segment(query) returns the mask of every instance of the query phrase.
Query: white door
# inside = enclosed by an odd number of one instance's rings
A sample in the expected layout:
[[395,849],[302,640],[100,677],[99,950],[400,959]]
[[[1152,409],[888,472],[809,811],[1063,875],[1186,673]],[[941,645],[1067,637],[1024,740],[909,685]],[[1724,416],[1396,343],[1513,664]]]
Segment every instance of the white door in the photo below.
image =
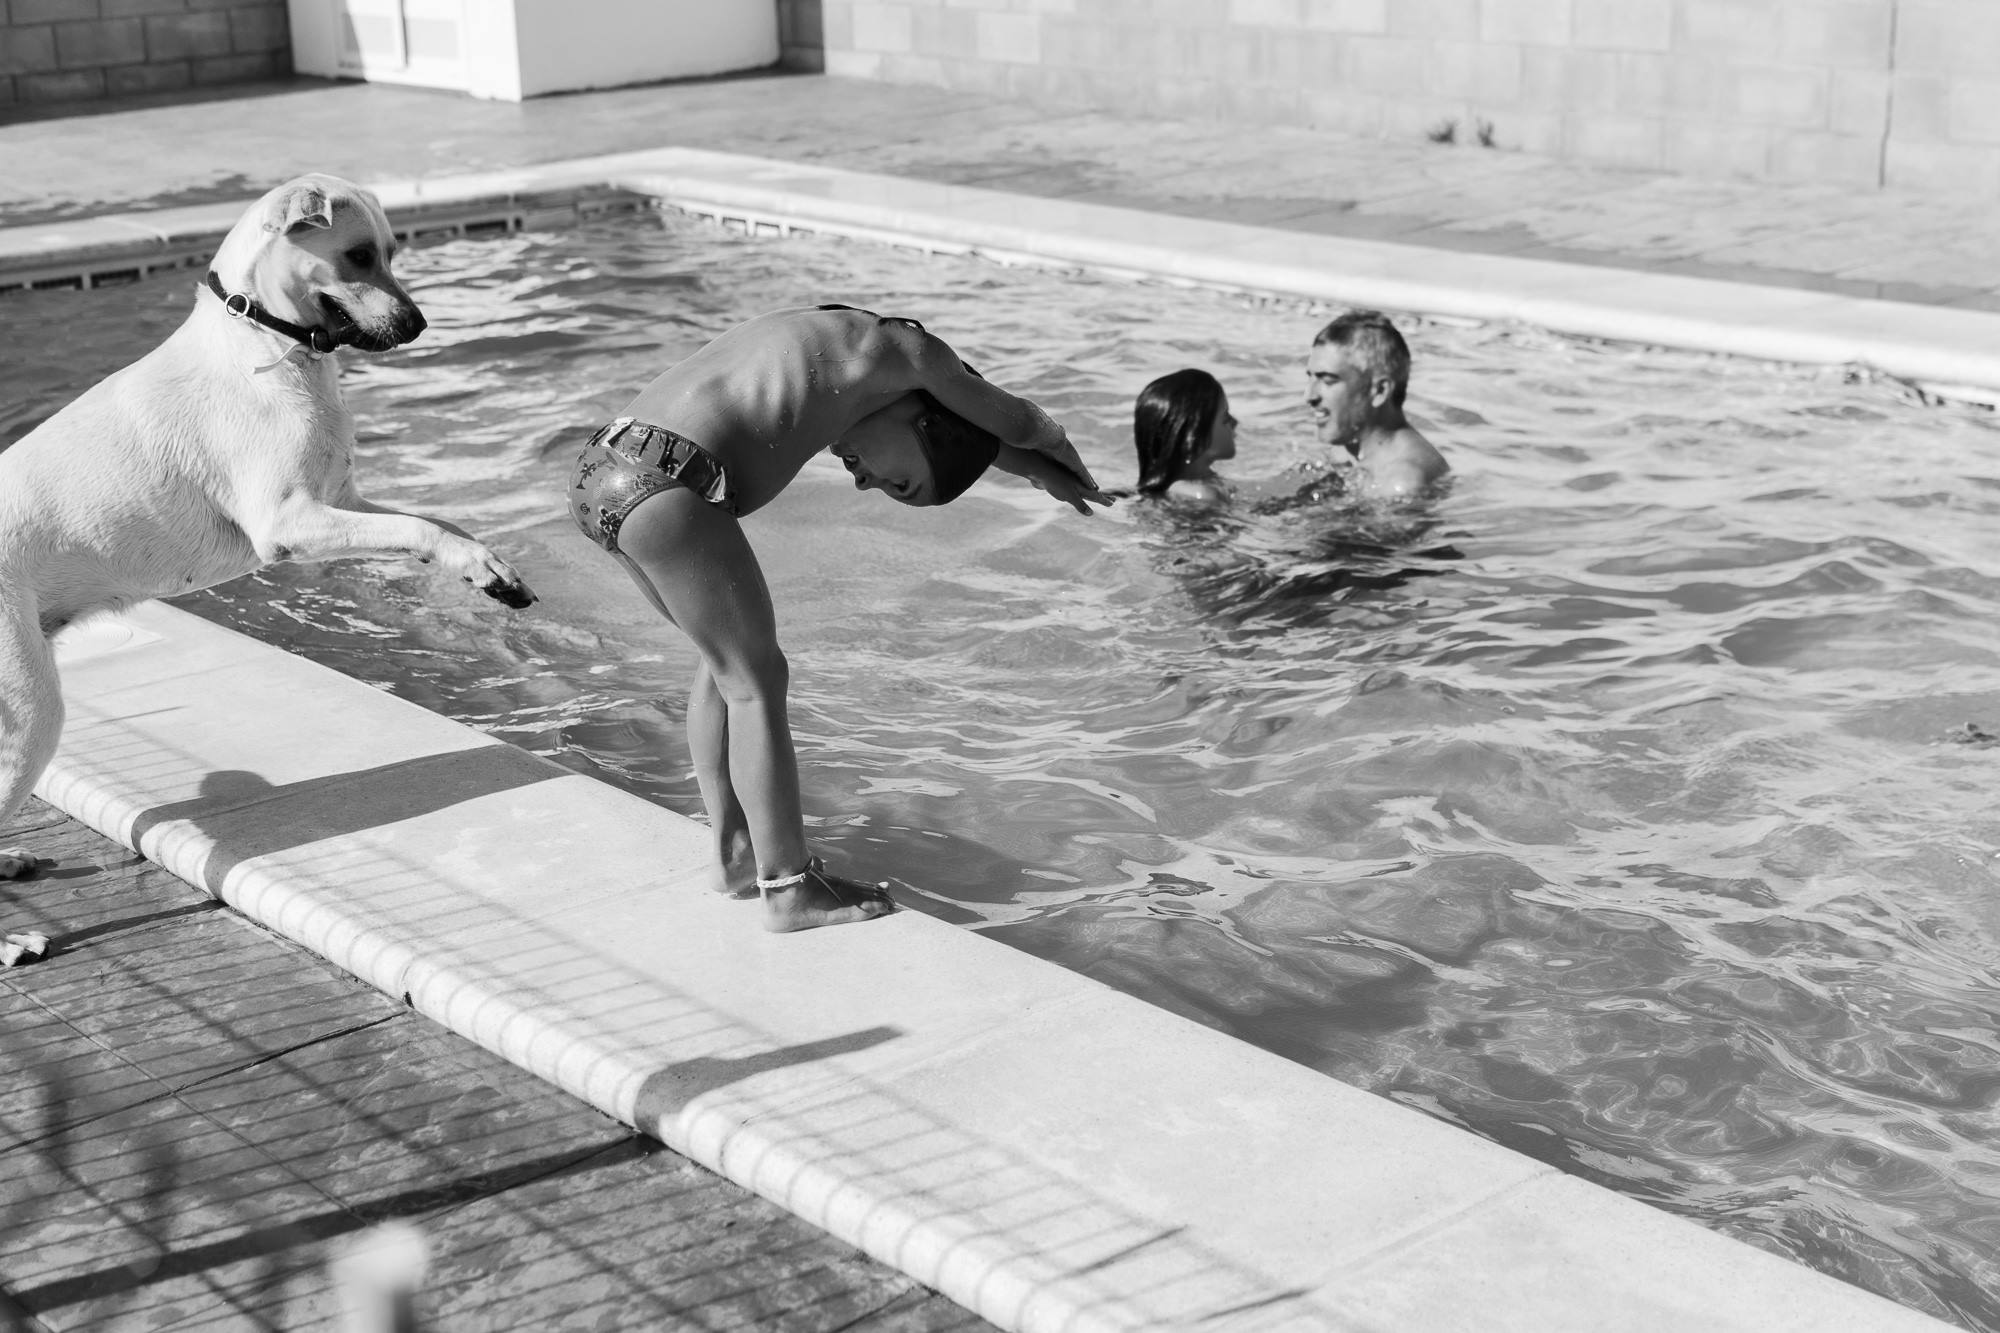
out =
[[403,31],[402,0],[333,0],[338,68],[343,73],[364,78],[386,74],[401,74],[406,64]]
[[335,37],[339,72],[352,77],[460,89],[468,87],[463,0],[330,0],[335,10]]

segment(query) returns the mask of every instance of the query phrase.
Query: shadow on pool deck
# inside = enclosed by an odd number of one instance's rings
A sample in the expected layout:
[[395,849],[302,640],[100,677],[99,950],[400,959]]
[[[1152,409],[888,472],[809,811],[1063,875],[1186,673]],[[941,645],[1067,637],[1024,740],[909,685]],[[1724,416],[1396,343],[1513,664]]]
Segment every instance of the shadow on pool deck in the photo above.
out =
[[[263,816],[252,829],[235,828],[227,844],[212,846],[201,864],[200,883],[220,886],[236,866],[253,858],[442,811],[462,802],[547,781],[562,776],[543,761],[511,746],[479,746],[468,749],[399,760],[367,768],[277,785],[250,771],[230,769],[205,774],[197,797],[150,808],[135,819],[130,837],[137,846],[157,828],[184,820],[200,833],[203,819],[258,806]],[[328,819],[328,810],[337,810],[338,818]]]
[[2000,236],[1989,224],[1991,201],[1803,183],[1681,177],[1568,163],[1499,149],[1363,138],[1297,128],[1164,120],[828,76],[770,72],[503,103],[408,87],[309,80],[132,102],[81,104],[68,113],[0,123],[0,226],[137,208],[247,198],[302,170],[325,170],[367,181],[425,178],[675,144],[1315,233],[1835,292],[1842,295],[2000,310]]

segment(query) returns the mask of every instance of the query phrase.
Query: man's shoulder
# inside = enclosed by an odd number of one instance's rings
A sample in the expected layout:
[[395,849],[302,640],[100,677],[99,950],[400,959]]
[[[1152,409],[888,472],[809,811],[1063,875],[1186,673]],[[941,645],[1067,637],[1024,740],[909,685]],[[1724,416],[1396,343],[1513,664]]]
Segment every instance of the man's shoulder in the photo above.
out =
[[1383,462],[1393,467],[1414,469],[1422,474],[1426,483],[1433,481],[1449,472],[1450,468],[1442,453],[1420,432],[1413,427],[1405,426],[1396,436]]
[[1413,497],[1423,492],[1451,471],[1442,455],[1421,433],[1406,426],[1381,448],[1371,453],[1362,466],[1369,492],[1386,497]]

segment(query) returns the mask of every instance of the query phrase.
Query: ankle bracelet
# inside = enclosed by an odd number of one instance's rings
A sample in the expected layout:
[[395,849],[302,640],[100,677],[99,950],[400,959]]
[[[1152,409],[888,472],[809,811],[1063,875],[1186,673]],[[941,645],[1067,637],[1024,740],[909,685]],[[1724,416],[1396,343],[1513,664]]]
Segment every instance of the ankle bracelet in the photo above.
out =
[[806,867],[792,875],[773,878],[758,877],[755,884],[760,891],[788,888],[803,883],[812,869],[810,862]]

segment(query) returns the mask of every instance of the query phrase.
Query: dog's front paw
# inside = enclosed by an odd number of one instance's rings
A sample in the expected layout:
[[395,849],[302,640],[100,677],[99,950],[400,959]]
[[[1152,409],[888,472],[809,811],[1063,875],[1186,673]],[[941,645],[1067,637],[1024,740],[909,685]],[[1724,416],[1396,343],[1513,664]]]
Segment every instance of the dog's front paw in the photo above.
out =
[[537,602],[537,597],[518,576],[509,571],[511,577],[480,585],[478,590],[507,606],[516,609],[525,608]]
[[462,540],[441,552],[449,567],[477,590],[512,608],[524,608],[534,603],[537,598],[513,568],[476,541]]
[[20,880],[30,878],[36,874],[40,864],[39,860],[34,854],[22,848],[0,849],[0,880]]

